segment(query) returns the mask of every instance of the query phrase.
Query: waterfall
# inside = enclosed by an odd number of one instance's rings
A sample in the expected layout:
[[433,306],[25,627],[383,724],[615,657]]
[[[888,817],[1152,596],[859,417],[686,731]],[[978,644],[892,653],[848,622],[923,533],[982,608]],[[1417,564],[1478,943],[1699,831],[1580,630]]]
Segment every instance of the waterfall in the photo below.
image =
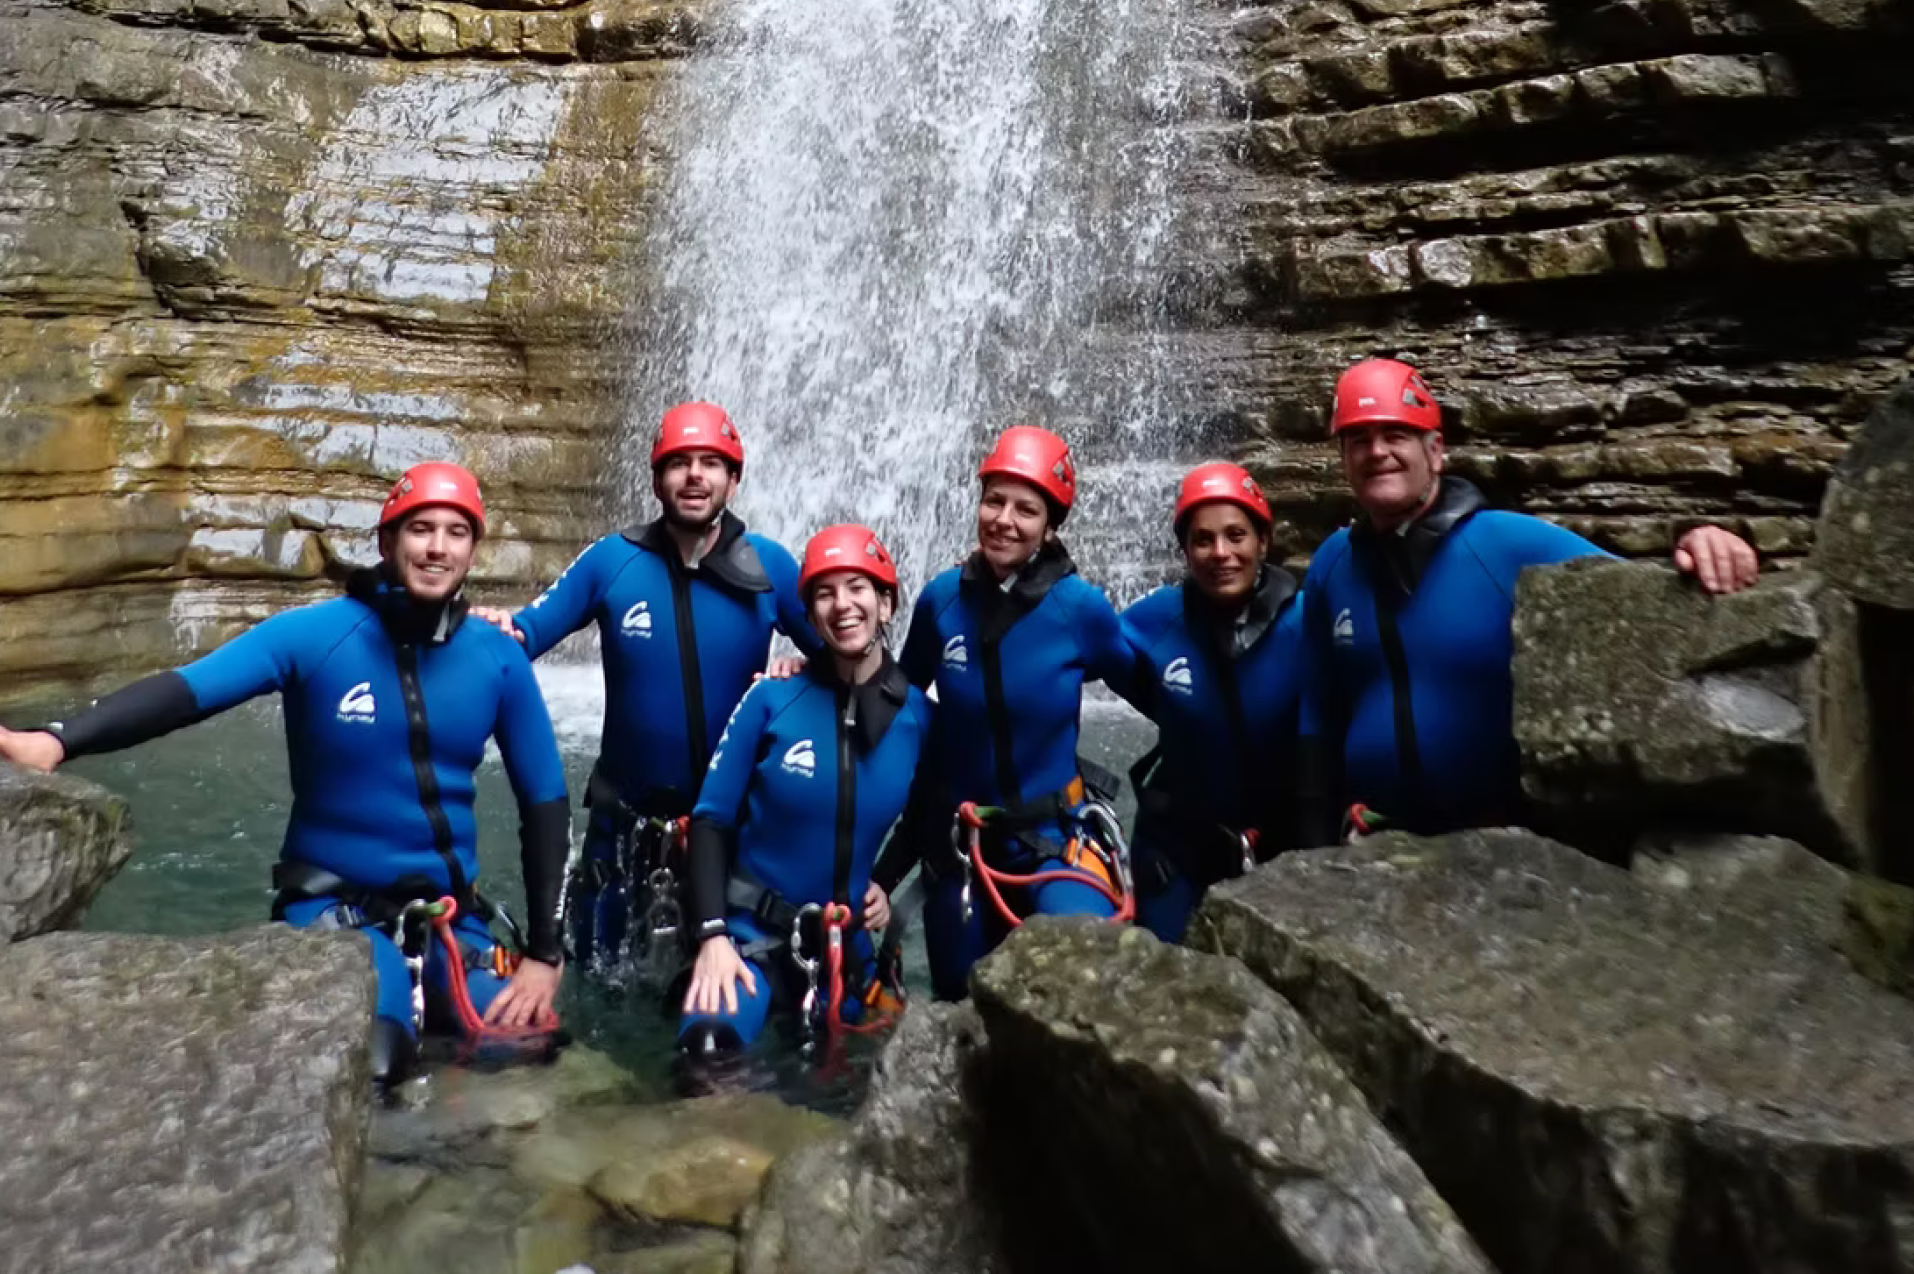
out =
[[1163,578],[1168,556],[1167,501],[1189,445],[1166,319],[1171,272],[1191,249],[1192,219],[1174,197],[1187,150],[1178,134],[1200,75],[1187,55],[1193,33],[1189,0],[731,0],[714,15],[715,35],[683,69],[664,108],[666,174],[640,263],[645,291],[634,316],[631,404],[621,486],[637,509],[648,493],[647,449],[661,409],[686,397],[717,401],[737,420],[749,454],[738,508],[750,523],[793,549],[821,525],[852,518],[872,523],[898,558],[909,595],[973,544],[974,469],[990,437],[1009,423],[1037,423],[1060,431],[1079,453],[1082,508],[1067,529],[1085,573],[1121,601]]

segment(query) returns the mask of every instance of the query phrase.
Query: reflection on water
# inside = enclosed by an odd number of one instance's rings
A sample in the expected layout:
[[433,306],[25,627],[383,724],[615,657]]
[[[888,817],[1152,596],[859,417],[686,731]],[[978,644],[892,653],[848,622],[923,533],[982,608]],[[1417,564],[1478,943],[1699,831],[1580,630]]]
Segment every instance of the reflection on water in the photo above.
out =
[[[126,753],[81,759],[68,768],[125,796],[132,808],[138,848],[129,865],[101,893],[85,922],[90,929],[171,934],[209,933],[264,921],[270,905],[270,875],[291,803],[278,701],[265,699]],[[664,1012],[654,993],[569,978],[559,1007],[571,1032],[662,1087],[673,1072],[674,1017]],[[835,1065],[806,1062],[787,1041],[696,1082],[732,1089],[771,1091],[806,1105],[838,1111],[854,1104],[874,1048],[869,1039],[851,1038]],[[559,736],[571,792],[580,793],[596,746],[602,709],[602,687],[596,666],[558,664],[537,669]],[[477,787],[482,888],[514,911],[521,910],[516,805],[495,756],[481,770]],[[1119,773],[1151,743],[1155,730],[1120,703],[1093,696],[1085,707],[1085,755]],[[914,989],[928,985],[916,930],[906,948],[907,980]],[[10,714],[24,722],[32,713]]]

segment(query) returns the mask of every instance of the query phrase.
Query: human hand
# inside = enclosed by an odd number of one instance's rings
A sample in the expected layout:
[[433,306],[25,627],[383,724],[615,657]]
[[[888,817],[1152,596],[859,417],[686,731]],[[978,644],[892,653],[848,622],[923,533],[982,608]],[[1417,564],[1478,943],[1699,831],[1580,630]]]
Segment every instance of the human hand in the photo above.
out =
[[522,645],[525,641],[524,633],[518,629],[509,610],[497,607],[474,606],[468,611],[471,616],[493,625],[508,635],[513,637]]
[[746,992],[754,997],[758,994],[755,977],[728,936],[720,934],[705,940],[698,951],[682,1010],[687,1013],[716,1013],[735,1014],[738,1009],[738,982],[742,981]]
[[505,988],[493,999],[484,1016],[485,1023],[509,1028],[516,1027],[556,1025],[556,1015],[553,1005],[562,975],[561,966],[525,958]]
[[52,772],[65,758],[65,746],[58,737],[48,731],[13,731],[0,726],[0,758],[21,766],[43,772]]
[[800,655],[782,655],[771,658],[764,674],[768,679],[783,680],[799,675],[806,666],[806,660]]
[[1694,528],[1680,538],[1674,551],[1674,564],[1680,572],[1695,576],[1704,591],[1713,594],[1729,594],[1751,586],[1758,579],[1759,565],[1755,549],[1744,540],[1723,528],[1711,525]]
[[870,882],[864,897],[863,926],[868,931],[878,931],[886,928],[890,920],[890,904],[886,892],[874,882]]

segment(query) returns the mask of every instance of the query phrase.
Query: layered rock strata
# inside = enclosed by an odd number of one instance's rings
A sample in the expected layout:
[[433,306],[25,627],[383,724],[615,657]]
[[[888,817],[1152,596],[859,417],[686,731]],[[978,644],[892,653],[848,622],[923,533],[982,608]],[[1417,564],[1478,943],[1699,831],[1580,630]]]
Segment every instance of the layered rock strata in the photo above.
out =
[[1283,0],[1238,13],[1228,33],[1249,69],[1240,104],[1249,121],[1229,136],[1241,181],[1211,193],[1238,223],[1244,270],[1223,280],[1225,332],[1203,338],[1235,400],[1215,407],[1260,441],[1254,458],[1278,508],[1285,549],[1306,551],[1347,511],[1321,431],[1335,371],[1363,355],[1403,356],[1425,368],[1445,405],[1457,467],[1502,503],[1551,516],[1621,552],[1661,554],[1690,521],[1727,517],[1768,554],[1799,554],[1810,544],[1817,498],[1851,431],[1914,355],[1914,80],[1905,73],[1914,31],[1903,5],[1809,1],[1633,0],[1564,5],[1532,0]]
[[189,940],[106,934],[54,934],[13,945],[0,954],[0,1112],[8,1132],[7,1154],[0,1158],[0,1222],[8,1268],[49,1272],[115,1270],[322,1274],[346,1269],[350,1210],[362,1168],[370,1092],[367,1062],[374,985],[367,948],[359,937],[304,934],[279,926]]
[[601,352],[624,307],[626,257],[642,239],[643,197],[654,166],[643,128],[664,68],[696,38],[695,24],[679,7],[622,0],[502,6],[263,0],[0,0],[0,386],[0,683],[11,698],[31,685],[155,663],[217,639],[374,554],[370,529],[391,477],[420,459],[459,459],[481,474],[492,517],[475,578],[483,584],[549,579],[589,535],[616,396],[617,362]]
[[1353,848],[1296,853],[1212,892],[1193,931],[1199,945],[1235,955],[1297,1007],[1504,1274],[1595,1271],[1896,1271],[1914,1258],[1901,1218],[1914,1202],[1914,1006],[1861,980],[1830,949],[1841,874],[1802,855],[1772,880],[1759,872],[1721,890],[1652,887],[1582,854],[1526,833],[1505,830],[1420,839],[1390,833]]

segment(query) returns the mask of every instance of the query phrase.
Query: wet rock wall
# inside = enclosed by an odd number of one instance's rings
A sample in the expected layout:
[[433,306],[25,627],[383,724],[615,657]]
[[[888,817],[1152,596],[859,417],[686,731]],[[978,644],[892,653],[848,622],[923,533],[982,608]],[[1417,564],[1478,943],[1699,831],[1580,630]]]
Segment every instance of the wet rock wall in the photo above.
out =
[[696,35],[678,8],[654,4],[402,5],[358,0],[0,0],[0,554],[0,697],[151,664],[210,643],[374,555],[371,527],[391,475],[420,459],[459,459],[480,473],[492,515],[476,578],[522,585],[552,576],[591,533],[619,367],[603,350],[620,312],[654,163],[643,126],[662,74]]
[[1729,517],[1768,555],[1805,552],[1827,472],[1876,398],[1906,372],[1914,338],[1914,25],[1906,6],[1857,0],[1285,0],[1231,13],[1226,36],[1241,53],[1241,124],[1224,143],[1239,179],[1209,193],[1235,213],[1241,269],[1220,279],[1220,326],[1207,334],[1222,432],[1255,438],[1254,461],[1279,509],[1285,550],[1302,554],[1347,513],[1323,431],[1328,389],[1338,368],[1365,355],[1401,356],[1424,367],[1445,403],[1458,468],[1508,505],[1550,515],[1619,552],[1660,554],[1695,519]]

